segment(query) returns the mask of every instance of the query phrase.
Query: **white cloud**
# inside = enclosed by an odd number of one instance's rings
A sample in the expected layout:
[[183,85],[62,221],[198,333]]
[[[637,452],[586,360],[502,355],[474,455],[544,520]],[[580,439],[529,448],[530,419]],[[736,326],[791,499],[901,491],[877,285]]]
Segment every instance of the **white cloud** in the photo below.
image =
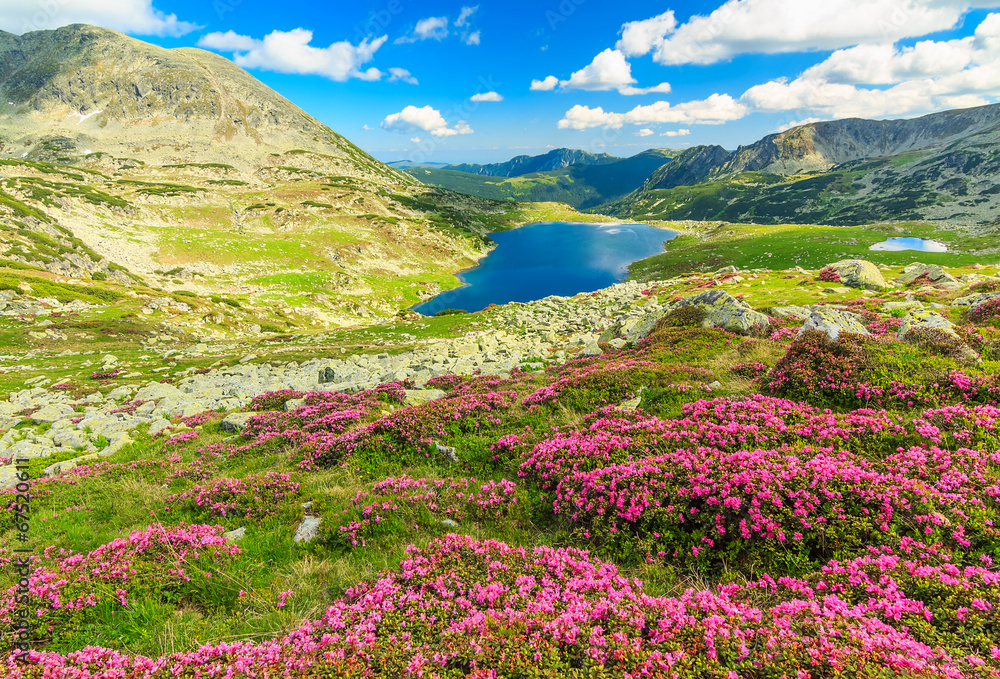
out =
[[380,125],[384,129],[407,133],[419,130],[426,132],[436,137],[471,134],[473,131],[466,121],[459,121],[451,128],[440,112],[428,105],[420,108],[411,105],[406,107],[400,112],[388,115]]
[[630,56],[640,56],[652,52],[655,62],[668,65],[690,63],[709,64],[747,53],[780,53],[835,49],[861,44],[891,44],[901,39],[921,36],[955,27],[969,9],[1000,6],[999,0],[847,0],[729,0],[708,15],[696,15],[675,28],[670,17],[662,14],[647,20],[623,25],[619,47]]
[[621,31],[622,36],[616,46],[621,51],[627,56],[639,56],[647,54],[660,46],[664,40],[664,36],[673,32],[678,24],[672,10],[668,10],[662,14],[647,20],[630,22],[623,25]]
[[470,7],[468,6],[462,7],[459,17],[455,20],[454,25],[457,27],[462,27],[466,26],[469,18],[473,14],[478,10],[479,6],[477,5]]
[[418,21],[415,26],[412,35],[401,37],[394,41],[396,44],[411,43],[428,39],[441,40],[448,36],[448,19],[444,16],[438,17],[429,17]]
[[372,128],[366,124],[363,124],[362,129],[368,131],[372,130],[374,128]]
[[644,128],[639,130],[636,134],[636,136],[643,137],[650,136],[654,134],[653,130],[646,128]]
[[470,101],[477,102],[499,102],[503,100],[503,96],[494,91],[473,94],[470,98]]
[[90,0],[58,0],[51,2],[21,0],[12,2],[0,2],[0,30],[21,34],[32,31],[53,29],[75,23],[85,23],[109,28],[136,35],[181,36],[202,27],[194,23],[179,20],[176,14],[167,14],[155,8],[152,0],[104,0],[97,2]]
[[891,45],[861,45],[851,48],[837,51],[821,63],[805,71],[801,77],[835,83],[866,84],[892,84],[911,79],[944,75],[964,69],[972,62],[974,37],[944,42],[922,41],[911,47],[898,49]]
[[419,136],[415,136],[408,140],[412,143],[418,144],[422,142],[423,140]]
[[682,136],[686,136],[690,134],[690,129],[682,128],[675,130],[670,130],[663,133],[659,136],[673,137]]
[[[630,65],[621,51],[609,48],[598,54],[589,65],[571,74],[569,80],[559,80],[549,75],[544,81],[532,81],[532,89],[553,89],[557,83],[561,89],[574,89],[588,91],[602,91],[615,90],[624,95],[631,95],[670,92],[670,85],[666,82],[653,87],[638,88],[633,85],[637,82],[632,76]],[[536,88],[535,83],[541,83]]]
[[776,131],[780,132],[804,125],[817,122],[820,122],[824,119],[817,117],[809,117],[804,119],[791,121],[778,127]]
[[532,80],[530,87],[530,90],[537,91],[548,91],[552,90],[559,85],[559,79],[552,75],[551,75],[542,80]]
[[390,78],[387,81],[392,82],[401,81],[406,83],[415,85],[419,84],[417,79],[411,75],[409,71],[405,69],[396,67],[389,67]]
[[668,102],[662,101],[644,106],[638,106],[625,113],[605,112],[602,107],[592,108],[581,105],[574,105],[557,124],[560,129],[569,129],[582,130],[594,127],[619,128],[625,124],[640,125],[662,123],[719,124],[741,118],[748,113],[748,108],[728,95],[716,93],[705,99],[686,102],[673,106]]
[[[896,116],[926,113],[936,110],[983,105],[1000,96],[1000,14],[989,14],[978,26],[973,37],[948,41],[923,41],[913,46],[900,49],[890,46],[863,46],[837,51],[793,80],[778,79],[749,88],[741,98],[741,102],[754,109],[767,111],[800,110],[821,114],[826,118]],[[858,85],[891,85],[884,88],[862,87]]]
[[386,41],[387,36],[363,40],[356,46],[345,40],[322,48],[311,46],[312,32],[300,27],[287,32],[277,30],[258,40],[229,31],[225,33],[210,33],[199,39],[198,46],[234,53],[233,61],[244,68],[254,68],[285,73],[321,75],[336,81],[345,81],[352,78],[371,81],[380,79],[383,73],[374,67],[361,70],[362,65],[372,60],[375,53]]
[[480,45],[481,31],[477,31],[471,32],[472,33],[463,34],[462,39],[467,45]]

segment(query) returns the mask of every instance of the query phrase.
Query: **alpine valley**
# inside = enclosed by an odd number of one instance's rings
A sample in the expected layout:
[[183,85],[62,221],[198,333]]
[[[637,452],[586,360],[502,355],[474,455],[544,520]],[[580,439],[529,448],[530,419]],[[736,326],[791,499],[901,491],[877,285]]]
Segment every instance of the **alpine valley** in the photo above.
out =
[[[382,163],[223,57],[194,47],[164,49],[107,29],[78,24],[0,37],[0,670],[13,679],[281,679],[362,677],[809,679],[1000,678],[1000,104],[941,112],[906,120],[837,120],[797,126],[732,151],[713,145],[644,151],[626,158],[566,148],[494,164]],[[646,223],[676,233],[660,254],[632,263],[628,279],[601,290],[422,316],[409,308],[450,288],[495,246],[489,234],[537,222]],[[900,237],[935,246],[929,251],[880,249]]]

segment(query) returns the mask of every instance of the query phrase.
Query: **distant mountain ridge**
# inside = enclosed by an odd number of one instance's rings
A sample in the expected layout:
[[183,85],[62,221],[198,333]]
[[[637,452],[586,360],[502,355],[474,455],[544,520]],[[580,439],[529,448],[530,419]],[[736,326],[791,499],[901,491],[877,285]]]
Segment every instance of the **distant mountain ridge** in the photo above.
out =
[[622,200],[595,209],[602,212],[630,218],[850,224],[889,220],[939,220],[971,225],[997,224],[1000,210],[1000,104],[942,112],[911,119],[874,121],[855,118],[804,125],[767,137],[729,153],[717,145],[690,148],[653,173],[640,188]]
[[605,153],[597,154],[578,149],[561,148],[536,156],[522,155],[516,156],[505,162],[481,165],[477,164],[454,164],[445,166],[444,169],[496,177],[515,177],[533,173],[563,169],[572,165],[598,165],[616,162],[624,159]]
[[564,202],[578,209],[590,208],[622,197],[640,186],[648,176],[670,160],[677,152],[670,149],[651,149],[627,158],[593,164],[579,163],[558,169],[530,173],[511,177],[476,174],[446,168],[408,168],[408,172],[422,182],[478,197],[500,200],[518,200],[532,202]]

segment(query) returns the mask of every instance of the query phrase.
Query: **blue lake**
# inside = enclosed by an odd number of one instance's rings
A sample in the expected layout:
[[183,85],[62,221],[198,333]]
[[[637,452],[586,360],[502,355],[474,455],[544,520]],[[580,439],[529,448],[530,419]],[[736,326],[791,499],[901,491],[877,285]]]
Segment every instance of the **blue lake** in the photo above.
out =
[[869,249],[873,251],[898,251],[911,250],[927,252],[947,252],[947,248],[946,244],[934,240],[911,237],[892,237],[883,242],[872,245]]
[[465,285],[442,293],[412,309],[426,316],[450,308],[478,311],[491,304],[501,304],[514,301],[526,302],[552,295],[568,296],[600,289],[625,279],[629,263],[662,252],[664,242],[676,236],[676,232],[639,224],[602,224],[542,222],[507,231],[489,234],[498,246],[477,266],[458,275]]

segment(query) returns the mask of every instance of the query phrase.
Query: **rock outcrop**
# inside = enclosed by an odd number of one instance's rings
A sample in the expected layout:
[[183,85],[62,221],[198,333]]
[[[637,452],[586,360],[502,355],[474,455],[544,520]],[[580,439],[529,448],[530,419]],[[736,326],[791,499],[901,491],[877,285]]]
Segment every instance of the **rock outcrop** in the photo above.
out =
[[805,332],[816,331],[824,333],[830,341],[836,341],[842,333],[848,333],[862,335],[870,335],[869,331],[854,314],[830,308],[818,308],[814,307],[809,318],[799,331],[797,336],[801,337]]

